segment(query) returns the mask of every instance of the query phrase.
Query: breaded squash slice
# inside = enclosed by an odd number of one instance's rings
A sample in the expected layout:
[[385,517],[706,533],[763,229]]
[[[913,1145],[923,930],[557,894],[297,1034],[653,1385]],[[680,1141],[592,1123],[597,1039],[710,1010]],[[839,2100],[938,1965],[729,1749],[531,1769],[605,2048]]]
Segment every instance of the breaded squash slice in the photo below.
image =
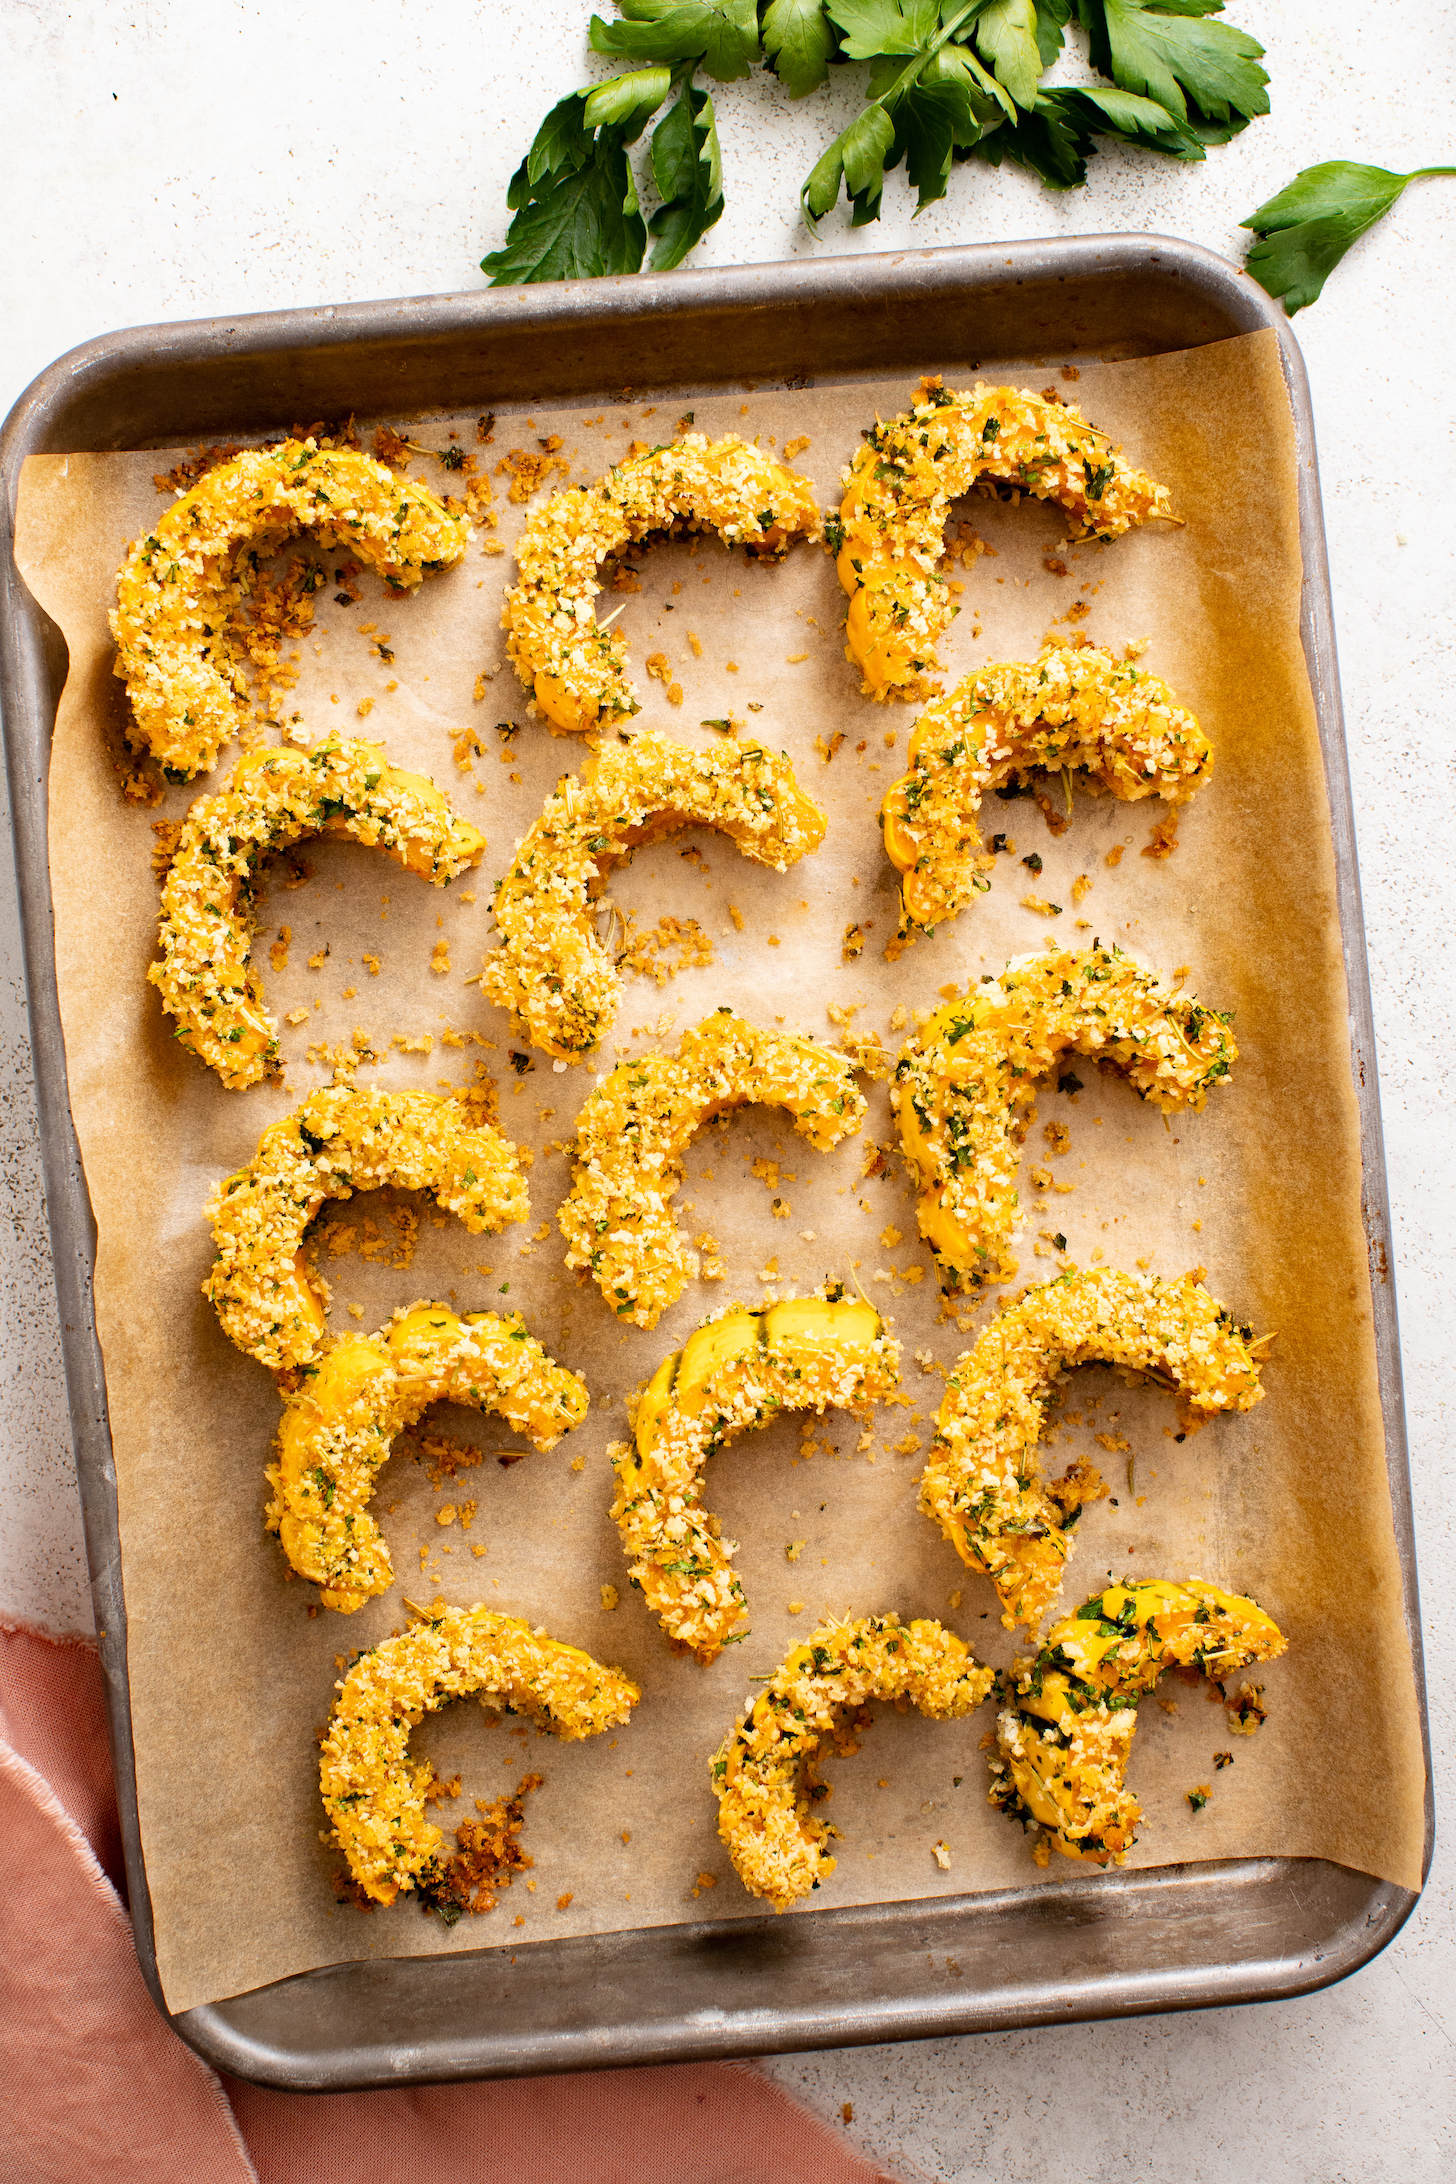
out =
[[618,1066],[590,1093],[577,1120],[572,1191],[557,1215],[567,1245],[566,1266],[589,1270],[614,1313],[628,1323],[649,1329],[681,1292],[698,1263],[683,1249],[670,1202],[683,1178],[682,1157],[697,1130],[719,1113],[750,1103],[778,1106],[795,1118],[794,1128],[818,1150],[828,1150],[861,1127],[866,1104],[854,1081],[854,1063],[812,1040],[759,1029],[723,1008],[684,1034],[676,1056],[648,1054]]
[[306,1365],[318,1354],[326,1328],[325,1302],[305,1271],[304,1232],[325,1201],[388,1186],[429,1191],[442,1210],[456,1214],[471,1233],[489,1233],[527,1216],[527,1189],[517,1148],[490,1125],[474,1121],[456,1100],[422,1092],[388,1092],[341,1085],[322,1088],[262,1134],[252,1162],[214,1186],[205,1207],[218,1254],[202,1286],[233,1344],[275,1372]]
[[397,1433],[418,1421],[432,1403],[446,1400],[497,1413],[544,1453],[586,1416],[591,1400],[584,1380],[555,1364],[517,1316],[507,1319],[487,1311],[458,1315],[443,1304],[425,1303],[398,1310],[389,1326],[374,1336],[348,1332],[305,1367],[298,1387],[287,1393],[267,1478],[275,1496],[266,1509],[265,1527],[278,1535],[292,1569],[320,1586],[321,1604],[348,1614],[390,1588],[395,1579],[389,1549],[367,1506]]
[[571,1742],[623,1725],[640,1696],[639,1688],[617,1668],[605,1666],[583,1651],[533,1631],[526,1622],[479,1607],[449,1607],[361,1656],[335,1688],[339,1693],[322,1746],[320,1785],[324,1808],[355,1883],[379,1904],[391,1904],[401,1891],[428,1891],[442,1879],[441,1830],[425,1818],[425,1800],[435,1770],[409,1758],[409,1734],[425,1715],[460,1697],[478,1695],[483,1703],[525,1716],[539,1729]]
[[745,1717],[711,1762],[711,1778],[719,1803],[719,1834],[746,1889],[782,1912],[819,1885],[837,1866],[826,1845],[836,1831],[814,1816],[810,1796],[799,1792],[796,1779],[801,1763],[812,1760],[827,1736],[845,1756],[859,1748],[841,1719],[875,1699],[912,1703],[929,1718],[962,1719],[983,1702],[994,1682],[993,1671],[977,1664],[963,1640],[934,1620],[916,1620],[905,1627],[894,1613],[846,1622],[827,1621],[793,1651],[749,1706]]
[[1172,1281],[1103,1267],[1065,1273],[1008,1301],[949,1376],[918,1500],[968,1567],[990,1577],[1001,1602],[1004,1626],[1037,1625],[1056,1597],[1073,1544],[1071,1532],[1083,1505],[1108,1491],[1093,1466],[1079,1462],[1058,1482],[1045,1478],[1037,1455],[1053,1391],[1063,1374],[1083,1364],[1104,1363],[1121,1369],[1130,1381],[1145,1377],[1177,1388],[1185,1431],[1219,1412],[1247,1411],[1263,1398],[1258,1362],[1251,1352],[1252,1330],[1236,1323],[1192,1274]]
[[912,409],[871,429],[843,478],[846,488],[837,522],[825,525],[843,587],[849,595],[846,657],[861,670],[865,696],[916,699],[930,695],[927,675],[938,666],[933,646],[957,612],[941,570],[943,534],[951,503],[983,479],[1012,492],[1057,502],[1075,520],[1079,536],[1110,539],[1154,518],[1172,516],[1167,489],[1127,463],[1118,449],[1076,409],[1012,387],[977,384],[971,392],[949,393],[938,379],[924,379]]
[[1100,1865],[1123,1864],[1142,1809],[1124,1786],[1139,1698],[1153,1690],[1166,1668],[1194,1667],[1217,1681],[1246,1666],[1275,1658],[1286,1650],[1286,1641],[1270,1617],[1253,1601],[1192,1578],[1184,1582],[1152,1580],[1113,1584],[1055,1627],[1033,1660],[1018,1662],[1007,1680],[1006,1704],[998,1717],[989,1801],[1026,1826],[1042,1864],[1050,1848]]
[[734,434],[715,441],[691,432],[670,444],[631,453],[591,488],[568,488],[552,495],[531,515],[517,547],[519,582],[507,593],[502,614],[507,650],[522,682],[553,729],[571,732],[621,725],[640,709],[633,684],[626,678],[627,640],[595,619],[595,600],[606,564],[632,543],[670,532],[709,530],[763,563],[781,559],[795,539],[817,539],[821,522],[810,484]]
[[825,833],[825,815],[798,787],[790,762],[755,743],[695,752],[649,729],[625,744],[614,741],[595,751],[579,778],[565,777],[516,853],[512,867],[496,889],[494,908],[504,945],[487,955],[480,989],[487,1000],[518,1013],[533,1043],[558,1058],[571,1059],[591,1051],[615,1019],[621,984],[611,953],[596,934],[592,912],[611,866],[642,844],[695,824],[725,833],[748,858],[781,872],[818,847]]
[[898,1348],[868,1304],[844,1300],[841,1290],[833,1297],[784,1301],[753,1313],[736,1304],[712,1316],[660,1367],[638,1401],[633,1442],[613,1458],[617,1487],[611,1512],[631,1562],[630,1576],[669,1637],[706,1664],[716,1658],[747,1604],[731,1562],[736,1543],[721,1538],[716,1520],[701,1508],[702,1472],[707,1458],[744,1430],[769,1422],[783,1410],[823,1410],[831,1405],[865,1411],[898,1383]]
[[214,468],[167,510],[153,530],[130,546],[118,577],[118,603],[109,620],[118,649],[114,672],[127,684],[134,724],[129,739],[151,752],[176,781],[209,769],[248,719],[246,660],[239,615],[261,564],[300,531],[310,530],[324,551],[343,549],[399,590],[419,585],[426,571],[442,569],[461,559],[469,527],[422,487],[361,452],[318,448],[313,440],[288,439],[276,447],[246,451]]
[[1126,659],[1089,645],[1049,645],[1034,662],[993,664],[964,679],[948,697],[935,699],[917,721],[909,739],[910,772],[892,785],[883,801],[881,818],[886,854],[902,876],[903,929],[932,932],[986,888],[978,815],[986,793],[1029,778],[1037,769],[1061,770],[1066,780],[1127,802],[1156,795],[1172,806],[1191,798],[1213,766],[1211,747],[1196,721],[1159,678]]
[[308,750],[270,746],[240,759],[225,790],[198,798],[189,811],[163,885],[159,925],[160,958],[147,972],[167,1013],[177,1019],[176,1039],[213,1069],[228,1089],[245,1089],[274,1071],[280,1058],[276,1021],[268,1014],[252,959],[254,882],[265,857],[310,836],[338,832],[375,847],[434,884],[444,886],[480,860],[486,837],[455,814],[446,796],[425,777],[392,766],[378,743],[331,737]]
[[1166,1111],[1203,1108],[1210,1087],[1227,1082],[1238,1051],[1228,1028],[1231,1018],[1170,987],[1159,974],[1118,949],[1096,946],[1089,950],[1054,950],[1014,960],[998,979],[986,978],[934,1012],[898,1057],[891,1094],[905,1154],[919,1185],[918,1219],[921,1234],[936,1256],[944,1292],[973,1290],[1015,1272],[1004,1260],[1019,1205],[1015,1180],[1019,1146],[1034,1115],[1037,1087],[1069,1053],[1084,1055],[1128,1080],[1139,1096]]

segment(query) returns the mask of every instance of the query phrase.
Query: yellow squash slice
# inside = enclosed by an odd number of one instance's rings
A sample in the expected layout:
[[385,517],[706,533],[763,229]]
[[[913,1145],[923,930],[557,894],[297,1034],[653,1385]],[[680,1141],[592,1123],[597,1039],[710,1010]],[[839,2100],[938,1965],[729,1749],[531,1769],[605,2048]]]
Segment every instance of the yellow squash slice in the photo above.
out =
[[506,1615],[477,1606],[448,1608],[360,1656],[341,1683],[322,1749],[320,1785],[324,1808],[355,1882],[375,1901],[389,1905],[401,1891],[428,1891],[441,1876],[442,1831],[425,1818],[425,1801],[435,1770],[409,1758],[409,1734],[427,1713],[465,1695],[516,1713],[569,1742],[625,1724],[641,1692],[623,1673]]
[[811,1797],[797,1786],[798,1772],[830,1737],[844,1754],[858,1749],[843,1720],[876,1699],[912,1704],[934,1720],[961,1719],[981,1704],[993,1686],[993,1672],[977,1663],[962,1640],[935,1621],[917,1620],[905,1627],[894,1613],[841,1623],[827,1622],[793,1650],[750,1705],[743,1720],[713,1759],[710,1776],[719,1802],[719,1832],[745,1888],[782,1912],[819,1885],[837,1866],[827,1846],[833,1830],[813,1815]]
[[1017,1151],[1035,1112],[1037,1086],[1070,1054],[1084,1055],[1127,1079],[1142,1098],[1167,1111],[1202,1108],[1212,1085],[1226,1083],[1237,1052],[1226,1015],[1208,1008],[1117,948],[1059,950],[1023,957],[935,1011],[899,1055],[891,1094],[904,1151],[919,1184],[919,1230],[937,1258],[943,1291],[973,1290],[1012,1273],[1004,1257],[1017,1214]]
[[231,1341],[273,1371],[306,1366],[321,1348],[327,1322],[323,1297],[308,1276],[302,1252],[305,1230],[326,1201],[385,1186],[429,1191],[443,1211],[455,1213],[472,1233],[489,1233],[527,1216],[528,1196],[517,1148],[489,1124],[474,1122],[456,1100],[420,1092],[395,1093],[331,1085],[311,1095],[294,1113],[265,1129],[252,1162],[215,1186],[205,1208],[218,1254],[202,1286]]
[[842,1298],[787,1300],[753,1313],[736,1305],[711,1317],[659,1368],[637,1404],[634,1440],[614,1457],[617,1489],[611,1512],[631,1562],[631,1577],[669,1637],[707,1663],[717,1656],[747,1604],[731,1560],[735,1544],[722,1538],[715,1519],[700,1506],[705,1460],[738,1434],[789,1410],[866,1409],[898,1383],[898,1349],[871,1306]]
[[251,953],[255,928],[251,896],[264,857],[310,836],[339,832],[379,847],[409,870],[443,886],[478,862],[486,844],[482,833],[455,815],[445,795],[425,777],[390,766],[381,745],[332,737],[309,750],[280,747],[254,751],[238,761],[227,789],[197,799],[189,812],[164,882],[159,927],[161,957],[148,972],[166,1011],[178,1021],[177,1039],[213,1069],[229,1089],[245,1089],[274,1071],[279,1055],[276,1021],[267,1013]]
[[553,494],[529,519],[517,549],[519,581],[507,594],[502,614],[508,656],[552,728],[570,732],[619,726],[639,710],[634,687],[626,676],[627,641],[594,617],[605,564],[634,542],[673,531],[710,530],[761,562],[780,560],[795,540],[819,537],[819,511],[807,482],[735,435],[712,441],[690,432],[669,445],[633,452],[590,488],[570,488]]
[[615,1019],[621,984],[611,953],[596,934],[592,910],[611,866],[642,844],[695,824],[725,833],[749,859],[781,872],[818,847],[825,832],[825,814],[799,789],[789,762],[752,743],[709,751],[693,751],[649,730],[625,744],[611,742],[594,753],[579,779],[565,778],[517,851],[510,870],[498,886],[493,906],[504,944],[487,956],[481,985],[485,998],[520,1015],[535,1045],[568,1060],[591,1051]]
[[938,665],[933,647],[957,611],[940,568],[950,504],[982,480],[1011,492],[1057,502],[1075,520],[1081,536],[1110,539],[1154,518],[1171,516],[1167,489],[1126,463],[1121,452],[1076,409],[1023,390],[977,384],[971,392],[951,393],[936,379],[926,379],[912,408],[889,422],[877,422],[844,475],[846,490],[837,523],[825,529],[837,552],[839,578],[849,597],[846,657],[861,670],[864,695],[913,699],[930,695],[928,675]]
[[1037,1454],[1053,1392],[1062,1375],[1080,1365],[1101,1363],[1178,1388],[1185,1429],[1219,1412],[1247,1411],[1263,1398],[1250,1328],[1239,1326],[1192,1274],[1167,1283],[1151,1275],[1096,1268],[1066,1273],[1007,1302],[950,1374],[920,1488],[920,1505],[969,1567],[992,1579],[1007,1627],[1038,1624],[1056,1596],[1073,1546],[1071,1530],[1084,1504],[1107,1492],[1095,1468],[1081,1462],[1055,1483],[1044,1476]]
[[1238,1669],[1282,1655],[1287,1643],[1270,1617],[1253,1601],[1196,1579],[1132,1581],[1111,1585],[1054,1628],[1034,1660],[1017,1663],[997,1726],[990,1802],[1027,1826],[1043,1863],[1048,1848],[1102,1865],[1124,1863],[1142,1809],[1124,1786],[1139,1697],[1152,1691],[1166,1669],[1176,1666],[1197,1668],[1218,1682]]
[[827,1150],[860,1128],[866,1104],[854,1081],[852,1062],[811,1040],[758,1029],[724,1008],[684,1034],[676,1056],[647,1054],[617,1067],[589,1095],[577,1120],[572,1191],[558,1212],[569,1267],[589,1269],[608,1303],[622,1320],[649,1329],[680,1294],[696,1266],[683,1249],[670,1202],[683,1177],[682,1159],[695,1133],[715,1115],[748,1103],[777,1106],[795,1117],[795,1129],[818,1150]]
[[978,816],[984,795],[1041,770],[1061,771],[1067,781],[1127,802],[1156,795],[1172,806],[1191,797],[1212,770],[1212,751],[1195,718],[1155,675],[1092,645],[1049,646],[1034,662],[993,664],[964,679],[949,696],[934,700],[912,729],[909,748],[911,771],[888,789],[880,813],[886,854],[902,876],[903,926],[932,932],[986,889]]
[[214,468],[170,507],[152,530],[130,547],[118,577],[118,602],[109,619],[118,650],[114,671],[126,684],[133,714],[132,738],[180,781],[210,768],[248,719],[247,678],[240,615],[261,563],[302,530],[310,530],[325,552],[342,548],[399,590],[418,585],[427,571],[446,568],[463,556],[469,527],[426,490],[358,451],[318,448],[313,440],[290,439],[273,448],[246,451]]
[[402,1309],[379,1335],[345,1334],[304,1369],[299,1386],[286,1395],[268,1479],[275,1497],[266,1510],[267,1529],[277,1533],[292,1569],[320,1586],[321,1604],[348,1614],[391,1587],[395,1576],[388,1548],[367,1504],[398,1432],[417,1422],[431,1404],[446,1400],[497,1413],[544,1453],[586,1416],[591,1400],[584,1380],[556,1365],[519,1319],[483,1312],[459,1315],[442,1304],[422,1303]]

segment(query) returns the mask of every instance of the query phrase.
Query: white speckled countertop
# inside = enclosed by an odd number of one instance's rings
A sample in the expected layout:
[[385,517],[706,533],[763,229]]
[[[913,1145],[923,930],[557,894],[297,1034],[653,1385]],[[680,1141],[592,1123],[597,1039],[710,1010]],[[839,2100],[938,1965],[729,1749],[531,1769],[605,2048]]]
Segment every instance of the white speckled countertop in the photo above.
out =
[[[0,165],[8,240],[0,267],[0,413],[60,351],[123,324],[475,286],[477,259],[502,238],[504,185],[548,103],[608,69],[585,55],[585,0],[430,0],[360,0],[343,12],[276,0],[0,0]],[[1451,750],[1456,479],[1447,365],[1456,182],[1414,187],[1296,323],[1314,390],[1369,939],[1396,1245],[1438,1796],[1453,1774],[1456,1548],[1449,1511],[1451,1282],[1440,1270],[1456,1226],[1444,994],[1456,993],[1456,852]],[[1456,2172],[1456,1933],[1449,1853],[1439,1851],[1426,1896],[1397,1941],[1365,1971],[1326,1994],[1267,2007],[784,2058],[769,2067],[826,2114],[853,2104],[852,2134],[881,2158],[928,2177],[1192,2184],[1434,2184]],[[1195,168],[1110,149],[1095,159],[1089,188],[1057,197],[1017,170],[957,169],[947,199],[914,222],[902,175],[890,178],[881,225],[852,233],[834,215],[816,245],[797,223],[797,184],[851,109],[847,80],[795,106],[762,77],[717,98],[729,208],[693,261],[706,264],[1045,234],[1152,229],[1239,257],[1238,219],[1309,163],[1347,156],[1401,169],[1451,159],[1456,4],[1234,0],[1229,13],[1267,45],[1274,114]],[[4,859],[0,882],[0,1616],[67,1632],[91,1624],[41,1191],[12,875]]]

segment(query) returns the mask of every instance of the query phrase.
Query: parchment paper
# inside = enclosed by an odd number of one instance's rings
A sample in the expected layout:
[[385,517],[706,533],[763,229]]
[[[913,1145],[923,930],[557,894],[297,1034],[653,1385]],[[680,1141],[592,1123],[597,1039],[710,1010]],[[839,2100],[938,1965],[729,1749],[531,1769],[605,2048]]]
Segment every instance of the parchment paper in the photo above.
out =
[[[717,1839],[706,1764],[750,1688],[824,1612],[940,1615],[997,1664],[1026,1649],[913,1502],[946,1370],[991,1307],[944,1318],[899,1158],[865,1179],[866,1152],[893,1138],[882,1085],[862,1137],[823,1157],[761,1110],[701,1136],[679,1204],[686,1233],[716,1240],[725,1278],[695,1283],[654,1332],[623,1332],[563,1267],[554,1214],[570,1180],[560,1145],[592,1080],[531,1053],[468,983],[490,939],[489,891],[556,778],[585,755],[532,718],[501,646],[499,599],[523,513],[500,496],[500,529],[406,601],[323,602],[291,697],[306,727],[378,734],[398,762],[432,773],[490,837],[478,883],[437,893],[357,844],[308,845],[306,885],[270,881],[257,950],[292,929],[288,967],[265,975],[289,1054],[286,1086],[232,1094],[174,1043],[144,972],[156,948],[152,826],[224,776],[171,791],[161,814],[125,805],[109,753],[125,704],[104,619],[124,545],[164,507],[152,482],[176,452],[32,458],[21,485],[19,565],[71,648],[49,779],[57,953],[72,1101],[99,1231],[96,1297],[116,1456],[141,1826],[164,1991],[177,2011],[338,1959],[524,1945],[565,1934],[756,1913]],[[824,1037],[876,1031],[894,1049],[891,1014],[1043,944],[1114,939],[1235,1014],[1242,1059],[1204,1116],[1164,1119],[1091,1069],[1075,1100],[1047,1088],[1023,1161],[1022,1281],[1051,1275],[1060,1233],[1074,1261],[1206,1270],[1213,1291],[1275,1341],[1258,1410],[1177,1443],[1172,1399],[1092,1371],[1074,1380],[1046,1462],[1095,1459],[1114,1497],[1087,1510],[1061,1602],[1068,1610],[1113,1574],[1198,1575],[1256,1594],[1288,1634],[1288,1657],[1262,1672],[1272,1718],[1249,1739],[1184,1683],[1143,1706],[1130,1779],[1147,1812],[1134,1864],[1258,1854],[1321,1855],[1414,1888],[1421,1860],[1421,1752],[1383,1458],[1332,854],[1313,707],[1300,645],[1295,449],[1272,333],[1148,360],[1083,364],[1074,397],[1170,489],[1187,526],[1069,550],[1055,510],[971,500],[960,512],[994,551],[962,570],[964,610],[942,648],[948,680],[989,659],[1030,657],[1052,624],[1118,645],[1134,639],[1211,730],[1218,763],[1165,861],[1140,854],[1164,807],[1082,799],[1059,838],[1029,800],[994,805],[985,827],[1011,836],[988,897],[891,965],[897,896],[874,820],[915,716],[863,700],[842,654],[843,600],[827,555],[807,549],[765,574],[708,540],[639,554],[641,592],[619,600],[648,721],[698,743],[730,712],[786,750],[832,822],[821,853],[779,878],[701,832],[645,851],[609,890],[623,912],[698,920],[714,956],[661,988],[635,977],[594,1067],[667,1039],[720,1003]],[[431,1088],[491,1068],[507,1133],[535,1151],[530,1227],[479,1240],[424,1206],[412,1265],[387,1264],[399,1232],[384,1196],[337,1210],[370,1252],[321,1250],[337,1327],[376,1326],[414,1297],[519,1307],[553,1353],[587,1375],[597,1407],[554,1454],[500,1466],[512,1437],[468,1411],[429,1420],[488,1453],[452,1480],[397,1452],[377,1494],[401,1584],[351,1619],[317,1609],[260,1523],[277,1399],[267,1373],[229,1346],[197,1289],[212,1256],[201,1207],[213,1179],[248,1159],[263,1128],[330,1073],[306,1048],[359,1028],[387,1058],[360,1081]],[[536,1863],[490,1914],[447,1929],[407,1901],[371,1916],[333,1900],[314,1748],[342,1662],[435,1595],[514,1611],[630,1670],[645,1694],[629,1728],[571,1748],[487,1724],[458,1705],[417,1732],[416,1746],[465,1782],[448,1827],[537,1767],[524,1840]],[[609,1519],[608,1442],[626,1435],[623,1399],[714,1305],[810,1287],[826,1273],[860,1278],[903,1342],[906,1404],[877,1414],[868,1446],[843,1414],[802,1443],[797,1419],[743,1440],[711,1465],[707,1502],[740,1545],[753,1634],[708,1670],[674,1655],[633,1590]],[[960,1726],[883,1712],[859,1757],[832,1765],[841,1863],[814,1907],[1056,1882],[985,1799],[984,1713]],[[571,478],[585,480],[692,408],[699,429],[810,439],[795,459],[829,503],[862,425],[909,399],[911,380],[672,395],[500,416],[485,461],[560,433]],[[410,426],[420,444],[476,448],[473,416]],[[1073,394],[1053,358],[994,373]],[[451,740],[474,727],[486,752],[462,771]],[[925,367],[968,385],[975,364],[926,354]],[[469,1497],[479,1504],[469,1531],[434,1519]],[[1068,1124],[1071,1150],[1049,1158],[1044,1120]],[[1028,1172],[1045,1162],[1069,1189],[1039,1194]],[[869,935],[862,958],[840,962],[851,920]],[[684,698],[644,670],[660,650]],[[439,487],[456,482],[423,456],[413,472]],[[387,1045],[431,1032],[431,1054]]]

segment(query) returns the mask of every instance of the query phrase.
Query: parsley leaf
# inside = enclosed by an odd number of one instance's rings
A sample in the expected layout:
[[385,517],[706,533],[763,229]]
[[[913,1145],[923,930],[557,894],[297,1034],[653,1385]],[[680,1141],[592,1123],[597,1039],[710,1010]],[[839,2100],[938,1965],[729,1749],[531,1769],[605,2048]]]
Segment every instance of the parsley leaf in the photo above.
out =
[[562,100],[548,115],[508,189],[507,202],[514,215],[503,247],[480,261],[493,287],[640,270],[647,237],[626,152],[670,87],[670,71],[662,68],[640,71]]
[[1445,166],[1423,168],[1404,174],[1352,162],[1332,161],[1300,171],[1289,185],[1240,223],[1259,237],[1247,253],[1246,268],[1271,297],[1282,298],[1288,315],[1318,300],[1326,279],[1352,245],[1391,209],[1409,182],[1422,177],[1456,174],[1456,168]]
[[700,60],[707,73],[721,83],[747,76],[759,54],[757,0],[617,0],[623,20],[609,24],[593,14],[590,26],[590,43],[594,51],[613,56],[668,63]]
[[1255,38],[1231,25],[1207,20],[1222,11],[1224,0],[1077,0],[1078,18],[1089,32],[1091,63],[1120,88],[1155,100],[1179,120],[1188,120],[1190,102],[1201,118],[1241,127],[1249,118],[1269,112],[1266,72],[1257,64],[1264,50]]
[[845,58],[875,57],[867,105],[818,162],[800,193],[804,216],[809,228],[835,204],[842,184],[851,201],[853,226],[878,218],[885,172],[907,159],[923,205],[943,195],[953,150],[968,151],[987,128],[1016,113],[1014,102],[965,45],[951,45],[952,36],[983,8],[986,0],[965,0],[942,7],[937,0],[825,0],[826,11],[841,31]]
[[693,85],[689,73],[674,104],[654,131],[650,147],[654,181],[663,202],[648,224],[655,240],[650,262],[654,271],[675,268],[721,215],[724,207],[720,153],[711,96]]
[[1039,80],[1043,65],[1037,37],[1038,10],[1034,0],[988,0],[974,24],[975,43],[979,52],[1019,107],[1030,110],[1036,103]]
[[795,99],[801,98],[825,80],[828,62],[838,48],[835,30],[825,13],[822,0],[771,0],[762,20],[761,33],[764,51],[775,74]]

